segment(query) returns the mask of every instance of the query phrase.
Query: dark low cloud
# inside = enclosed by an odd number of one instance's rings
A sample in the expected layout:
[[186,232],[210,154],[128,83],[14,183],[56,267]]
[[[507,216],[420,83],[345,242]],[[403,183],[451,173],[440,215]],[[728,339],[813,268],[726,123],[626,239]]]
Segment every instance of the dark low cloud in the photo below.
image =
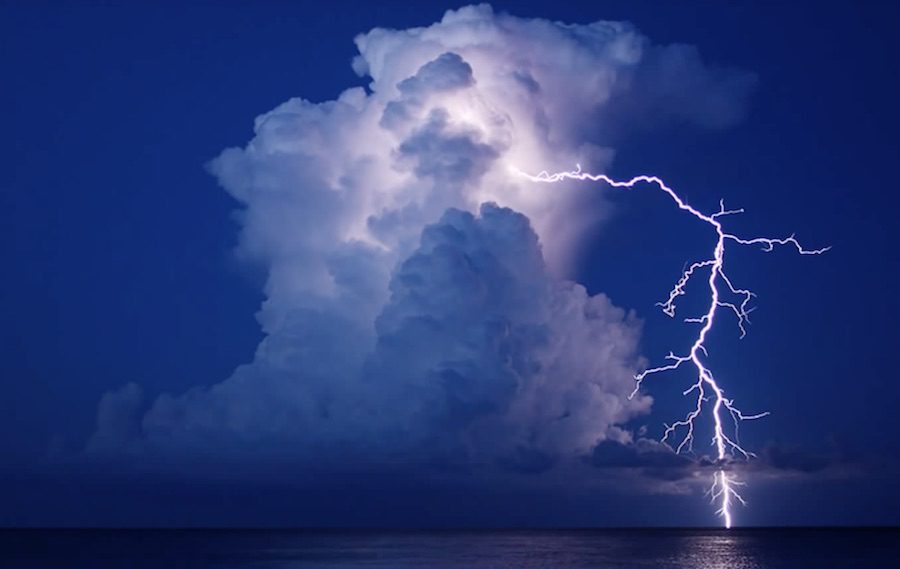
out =
[[822,474],[847,474],[864,463],[869,463],[872,468],[876,466],[872,460],[853,456],[836,446],[827,449],[817,448],[805,448],[775,444],[769,444],[763,448],[748,466],[748,470],[755,471],[772,476],[787,475],[816,476]]
[[[723,460],[706,455],[678,454],[669,446],[654,440],[640,438],[634,441],[621,442],[613,439],[601,441],[584,460],[587,464],[615,476],[617,472],[630,472],[641,479],[675,482],[696,480],[700,476],[721,469],[735,472],[739,478],[764,478],[770,480],[802,478],[809,479],[824,479],[849,476],[861,464],[858,459],[854,459],[836,450],[807,449],[770,444],[750,459],[735,457]],[[702,476],[701,480],[705,483],[708,477]]]

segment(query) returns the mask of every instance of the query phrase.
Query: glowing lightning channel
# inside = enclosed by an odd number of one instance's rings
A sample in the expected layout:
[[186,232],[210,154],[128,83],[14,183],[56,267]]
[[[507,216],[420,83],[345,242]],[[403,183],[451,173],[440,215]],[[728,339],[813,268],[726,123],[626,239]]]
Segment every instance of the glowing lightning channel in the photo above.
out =
[[[751,291],[737,288],[724,271],[725,242],[730,241],[743,245],[760,245],[763,251],[771,252],[777,244],[792,246],[802,255],[817,255],[828,251],[830,247],[812,250],[803,248],[793,235],[786,238],[758,238],[744,239],[724,231],[720,218],[741,213],[744,209],[726,210],[722,200],[717,213],[706,215],[689,205],[658,177],[642,175],[634,177],[627,181],[617,181],[605,175],[582,172],[579,164],[576,170],[551,174],[544,171],[535,176],[516,171],[533,182],[554,183],[570,180],[603,182],[612,187],[632,189],[639,183],[643,182],[655,185],[672,198],[678,207],[714,228],[717,238],[712,258],[695,262],[686,268],[664,302],[657,303],[668,316],[675,317],[677,298],[685,294],[685,286],[698,271],[709,269],[708,283],[710,294],[710,304],[705,314],[697,318],[685,318],[685,322],[701,324],[700,330],[687,355],[677,356],[670,352],[666,358],[670,363],[643,371],[635,376],[635,387],[629,398],[633,398],[641,388],[643,380],[650,375],[673,370],[688,362],[694,366],[698,375],[697,381],[682,394],[688,395],[696,391],[696,406],[683,419],[666,426],[662,442],[672,444],[680,432],[685,433],[675,447],[675,453],[693,450],[695,421],[700,415],[705,404],[713,397],[712,414],[715,423],[712,444],[716,449],[719,465],[708,493],[712,501],[720,504],[717,513],[723,518],[726,529],[732,526],[731,504],[733,500],[746,504],[735,488],[744,484],[726,472],[726,462],[737,454],[746,460],[754,455],[739,444],[737,434],[739,421],[763,418],[768,412],[746,415],[734,406],[733,400],[727,398],[710,370],[702,361],[702,356],[708,357],[705,341],[713,326],[718,308],[725,308],[735,315],[740,334],[743,339],[752,309],[748,306],[754,295]],[[734,435],[730,438],[723,427],[723,410],[728,412],[734,423]],[[729,302],[721,298],[719,288],[722,284],[733,295],[738,298],[740,302]]]

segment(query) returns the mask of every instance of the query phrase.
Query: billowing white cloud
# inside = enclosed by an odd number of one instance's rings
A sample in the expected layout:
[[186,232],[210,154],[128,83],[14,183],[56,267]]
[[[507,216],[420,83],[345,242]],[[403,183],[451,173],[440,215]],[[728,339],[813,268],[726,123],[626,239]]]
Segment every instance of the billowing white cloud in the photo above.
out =
[[[641,365],[637,352],[639,324],[602,294],[592,296],[565,277],[583,230],[602,219],[603,209],[582,187],[533,185],[514,173],[581,164],[603,171],[614,151],[599,144],[593,124],[622,124],[675,118],[720,127],[738,119],[751,81],[745,74],[708,69],[691,48],[653,46],[628,24],[609,22],[575,25],[497,14],[483,4],[450,11],[434,26],[404,30],[376,29],[357,37],[356,72],[372,79],[368,89],[353,88],[322,104],[294,98],[256,119],[254,138],[243,148],[226,149],[209,167],[224,188],[242,204],[239,254],[266,267],[265,301],[257,317],[265,334],[253,360],[220,384],[157,398],[143,417],[138,440],[155,448],[261,448],[287,439],[298,456],[354,451],[352,456],[377,460],[403,453],[429,460],[490,460],[524,470],[540,470],[560,458],[587,455],[600,440],[628,440],[618,426],[649,409],[649,397],[629,398],[634,370]],[[114,433],[124,421],[111,407],[120,400],[135,410],[135,392],[104,396],[94,447],[107,448],[123,438]]]

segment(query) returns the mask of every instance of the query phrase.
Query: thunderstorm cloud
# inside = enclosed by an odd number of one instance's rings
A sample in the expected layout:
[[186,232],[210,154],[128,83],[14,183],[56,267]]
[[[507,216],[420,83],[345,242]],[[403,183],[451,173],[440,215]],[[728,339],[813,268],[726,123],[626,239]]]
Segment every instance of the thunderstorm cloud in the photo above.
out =
[[526,472],[544,471],[563,460],[577,458],[598,467],[681,467],[682,461],[648,442],[633,445],[625,424],[649,412],[651,400],[641,394],[629,400],[635,370],[645,364],[639,354],[640,322],[602,294],[591,295],[570,276],[583,234],[607,215],[602,201],[582,187],[531,185],[515,173],[581,165],[603,172],[614,157],[611,134],[677,120],[715,129],[739,121],[754,78],[741,72],[708,67],[691,46],[657,46],[627,23],[605,22],[577,25],[499,14],[485,4],[451,11],[432,26],[402,30],[376,29],[355,38],[359,53],[351,66],[369,85],[351,88],[326,103],[293,98],[255,119],[255,136],[242,148],[226,148],[208,167],[224,189],[240,203],[239,257],[265,267],[265,299],[257,315],[264,336],[252,360],[220,383],[147,399],[136,384],[102,396],[92,453],[243,453],[288,452],[295,460],[416,461],[454,465],[478,462]]

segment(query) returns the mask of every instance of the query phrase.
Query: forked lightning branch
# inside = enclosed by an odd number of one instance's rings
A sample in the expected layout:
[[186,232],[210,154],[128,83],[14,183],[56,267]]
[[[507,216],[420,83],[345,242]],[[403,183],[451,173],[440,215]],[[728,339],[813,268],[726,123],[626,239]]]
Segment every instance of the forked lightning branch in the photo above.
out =
[[[727,210],[721,201],[718,212],[705,214],[691,206],[657,176],[638,176],[626,181],[617,181],[605,175],[583,172],[579,165],[576,170],[553,173],[544,172],[534,175],[517,172],[535,183],[557,183],[569,180],[602,182],[612,187],[630,189],[641,183],[655,185],[672,199],[678,207],[711,227],[717,237],[709,258],[694,262],[685,269],[665,301],[657,303],[668,316],[675,317],[678,298],[684,295],[686,287],[691,280],[705,274],[709,293],[708,309],[703,315],[684,318],[685,322],[698,325],[699,331],[687,353],[680,355],[670,352],[666,364],[648,369],[635,376],[635,387],[630,397],[634,397],[648,376],[678,369],[685,365],[694,367],[698,378],[683,394],[695,396],[694,407],[684,418],[666,425],[662,441],[679,453],[693,451],[696,423],[704,409],[711,405],[713,433],[712,441],[720,467],[715,472],[709,494],[718,507],[717,513],[722,517],[726,528],[732,525],[731,507],[735,501],[743,504],[744,500],[736,488],[742,484],[726,466],[733,457],[748,459],[755,456],[739,444],[736,434],[740,421],[763,418],[767,413],[744,414],[726,395],[718,380],[705,362],[709,355],[705,344],[720,308],[735,315],[741,338],[745,335],[753,292],[736,286],[725,271],[726,244],[759,245],[766,253],[778,246],[790,246],[802,255],[819,255],[831,248],[805,249],[793,235],[785,238],[742,238],[724,230],[723,221],[727,216],[743,213],[742,209]],[[734,428],[726,430],[725,424],[730,416]]]

